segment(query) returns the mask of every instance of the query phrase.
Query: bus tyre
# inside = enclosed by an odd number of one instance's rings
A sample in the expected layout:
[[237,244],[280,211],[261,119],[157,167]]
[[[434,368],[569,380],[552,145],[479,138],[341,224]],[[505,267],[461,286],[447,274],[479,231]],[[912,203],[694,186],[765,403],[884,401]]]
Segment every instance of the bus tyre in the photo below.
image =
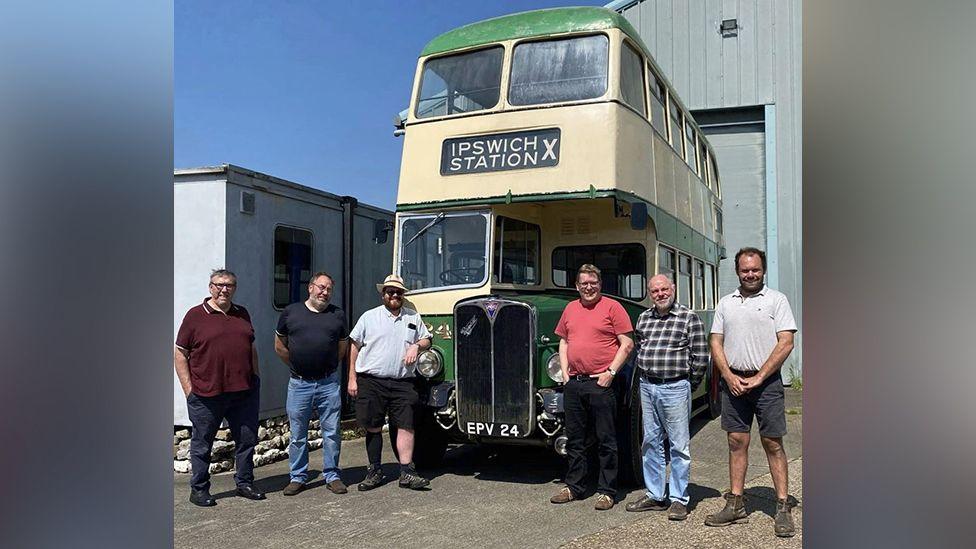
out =
[[715,371],[713,365],[709,378],[709,389],[707,393],[708,411],[711,418],[713,419],[717,418],[721,415],[722,405],[721,391],[719,381],[719,375]]
[[642,414],[639,383],[635,376],[624,392],[627,396],[623,405],[618,423],[618,480],[621,486],[637,486],[643,484],[643,469],[641,448],[643,436]]
[[422,414],[423,418],[418,423],[415,438],[415,444],[413,457],[416,465],[421,468],[434,468],[441,465],[448,445],[448,441],[445,431],[427,414]]

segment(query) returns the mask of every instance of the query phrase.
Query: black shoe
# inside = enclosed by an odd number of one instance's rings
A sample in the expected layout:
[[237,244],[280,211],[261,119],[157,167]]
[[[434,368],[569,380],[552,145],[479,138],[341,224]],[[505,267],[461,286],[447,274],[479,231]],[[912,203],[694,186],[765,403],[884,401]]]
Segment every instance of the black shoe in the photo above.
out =
[[430,482],[428,479],[424,478],[413,472],[409,472],[403,471],[400,476],[399,483],[400,488],[408,488],[414,490],[420,490],[428,486]]
[[253,500],[262,500],[266,499],[265,494],[257,490],[251,485],[242,485],[237,487],[236,491],[236,495],[242,497]]
[[639,499],[633,502],[626,504],[625,509],[630,512],[659,511],[663,511],[668,509],[667,502],[654,500],[645,494]]
[[366,478],[362,482],[358,484],[357,489],[360,491],[366,491],[374,489],[383,484],[385,477],[381,468],[379,467],[368,469]]
[[215,506],[217,503],[215,499],[211,495],[208,490],[200,490],[200,491],[191,489],[189,500],[192,503],[198,506],[205,507]]

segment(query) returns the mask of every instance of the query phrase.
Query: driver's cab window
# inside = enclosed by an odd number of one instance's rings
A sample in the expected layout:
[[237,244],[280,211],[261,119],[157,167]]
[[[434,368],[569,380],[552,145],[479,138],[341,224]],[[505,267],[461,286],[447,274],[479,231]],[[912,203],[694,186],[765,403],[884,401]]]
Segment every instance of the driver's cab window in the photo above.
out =
[[540,281],[540,237],[541,231],[538,225],[507,217],[499,216],[495,219],[494,244],[493,281],[497,283],[527,285],[538,285]]

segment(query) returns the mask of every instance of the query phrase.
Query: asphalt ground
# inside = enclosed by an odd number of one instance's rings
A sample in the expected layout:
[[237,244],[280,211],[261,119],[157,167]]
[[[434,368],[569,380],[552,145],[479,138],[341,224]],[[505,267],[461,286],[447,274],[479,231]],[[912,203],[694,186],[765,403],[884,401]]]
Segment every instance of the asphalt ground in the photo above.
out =
[[[242,547],[282,548],[338,546],[420,548],[475,546],[496,547],[802,547],[802,464],[801,393],[787,389],[788,434],[784,440],[790,463],[790,493],[800,501],[793,512],[798,534],[786,540],[773,536],[775,498],[766,461],[757,433],[753,432],[746,492],[750,522],[722,528],[704,527],[704,517],[723,508],[721,494],[728,486],[727,445],[718,421],[700,415],[692,421],[690,515],[685,522],[668,521],[665,512],[628,513],[623,504],[641,496],[642,487],[620,489],[617,506],[608,511],[594,511],[595,496],[561,505],[549,504],[549,497],[560,488],[565,461],[547,449],[531,447],[482,447],[467,445],[450,448],[441,468],[424,472],[431,481],[430,490],[410,491],[396,485],[397,466],[385,439],[384,470],[392,481],[370,492],[358,492],[354,486],[365,477],[366,456],[363,439],[344,441],[340,461],[343,479],[350,487],[349,494],[337,495],[328,491],[320,477],[295,497],[284,497],[280,492],[289,481],[287,460],[255,469],[256,486],[268,494],[267,501],[251,501],[235,496],[232,472],[212,476],[212,491],[218,502],[217,507],[201,508],[188,503],[188,475],[174,474],[174,538],[176,547],[211,548]],[[311,474],[319,474],[321,450],[310,453]]]

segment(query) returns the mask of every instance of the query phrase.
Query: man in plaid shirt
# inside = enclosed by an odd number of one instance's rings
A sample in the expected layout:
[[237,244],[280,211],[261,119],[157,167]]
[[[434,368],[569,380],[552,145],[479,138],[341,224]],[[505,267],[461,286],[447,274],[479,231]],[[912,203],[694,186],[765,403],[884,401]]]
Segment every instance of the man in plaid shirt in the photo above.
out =
[[[640,390],[643,420],[643,471],[646,493],[638,500],[627,505],[627,511],[668,510],[668,519],[683,520],[687,517],[690,446],[689,422],[691,411],[691,394],[702,381],[709,358],[705,328],[699,317],[687,307],[675,301],[675,287],[671,279],[665,275],[657,275],[648,280],[648,291],[655,306],[640,314],[635,332],[640,344],[636,361],[640,369]],[[671,467],[670,488],[670,508],[665,497],[665,464],[663,443],[665,432],[670,442]]]

